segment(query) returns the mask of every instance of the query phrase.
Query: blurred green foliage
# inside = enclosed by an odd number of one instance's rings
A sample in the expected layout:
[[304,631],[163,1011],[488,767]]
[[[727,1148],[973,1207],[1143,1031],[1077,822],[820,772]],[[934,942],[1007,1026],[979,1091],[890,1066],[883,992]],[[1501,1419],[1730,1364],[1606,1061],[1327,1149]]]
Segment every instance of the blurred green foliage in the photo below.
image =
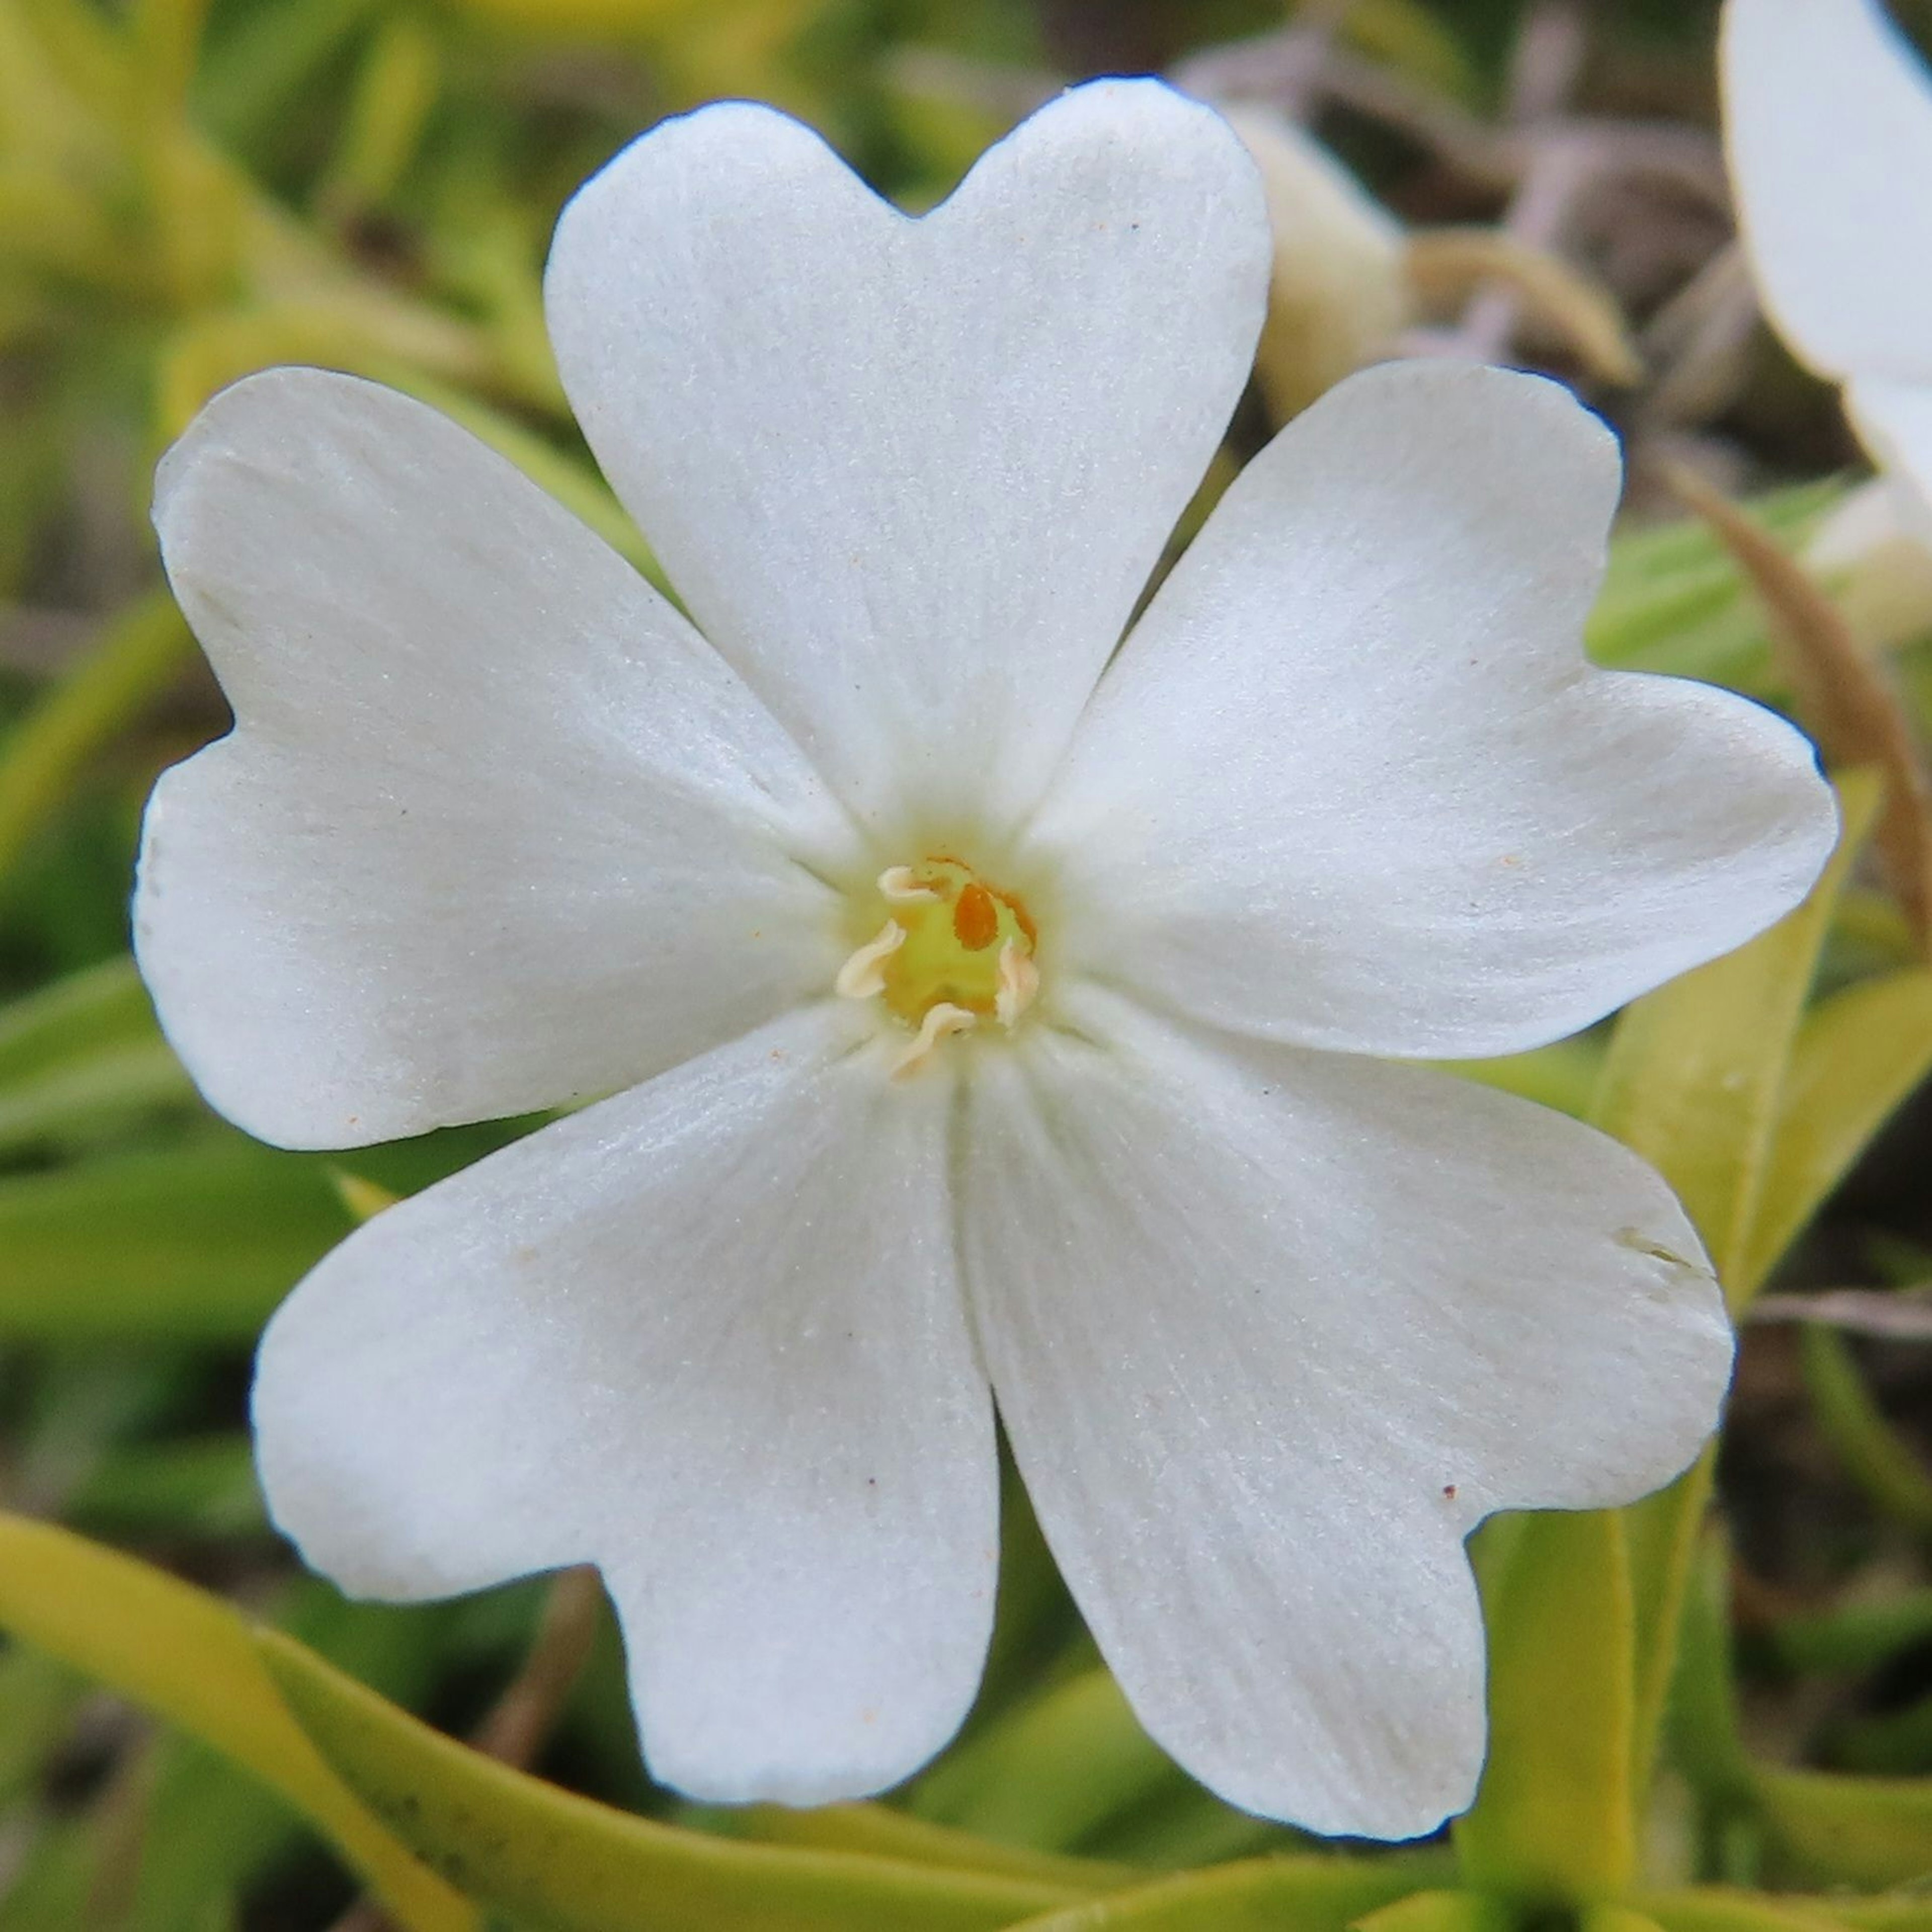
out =
[[[1494,1756],[1480,1802],[1450,1845],[1343,1855],[1220,1806],[1154,1750],[1100,1664],[1010,1477],[999,1620],[985,1694],[958,1744],[890,1802],[804,1814],[690,1808],[643,1780],[608,1619],[564,1630],[560,1594],[531,1584],[433,1609],[356,1606],[297,1570],[263,1520],[244,1436],[248,1352],[266,1312],[364,1211],[460,1166],[530,1124],[513,1122],[333,1160],[259,1148],[207,1112],[163,1041],[126,952],[125,901],[140,804],[156,770],[223,728],[223,712],[161,583],[144,515],[153,460],[214,388],[266,364],[310,360],[370,374],[434,402],[493,442],[649,570],[565,412],[541,326],[540,269],[551,221],[574,184],[645,124],[721,94],[770,98],[811,120],[905,206],[928,205],[1028,104],[1072,73],[1184,57],[1288,24],[1275,4],[948,0],[0,0],[0,1623],[19,1640],[0,1656],[0,1932],[230,1932],[341,1924],[365,1887],[410,1928],[1598,1928],[1600,1932],[1763,1932],[1932,1924],[1918,1881],[1932,1875],[1932,1476],[1866,1347],[1819,1328],[1772,1357],[1829,1531],[1751,1476],[1754,1336],[1731,1444],[1660,1496],[1616,1515],[1498,1521],[1478,1539],[1492,1631]],[[1699,1220],[1741,1311],[1780,1264],[1792,1282],[1924,1276],[1919,1228],[1880,1206],[1850,1244],[1807,1252],[1807,1232],[1932,1065],[1932,982],[1892,908],[1854,866],[1874,786],[1852,776],[1844,860],[1808,906],[1749,947],[1641,1000],[1612,1029],[1472,1072],[1598,1119],[1660,1166]],[[1733,565],[1700,528],[1665,520],[1620,538],[1589,642],[1604,663],[1712,678],[1778,704],[1789,682]],[[1504,108],[1524,10],[1513,0],[1360,0],[1338,28],[1352,56],[1443,112],[1483,119]],[[1634,0],[1594,20],[1616,86],[1707,108],[1711,10]],[[562,1657],[538,1778],[451,1742]],[[1343,118],[1334,132],[1398,200],[1467,218],[1468,184],[1443,188],[1408,135]],[[1796,547],[1837,499],[1842,448],[1802,439],[1763,454],[1797,484],[1757,503],[1765,526]],[[1741,1543],[1797,1552],[1774,1586],[1731,1564],[1714,1488]],[[1932,692],[1924,652],[1906,652],[1905,688]]]

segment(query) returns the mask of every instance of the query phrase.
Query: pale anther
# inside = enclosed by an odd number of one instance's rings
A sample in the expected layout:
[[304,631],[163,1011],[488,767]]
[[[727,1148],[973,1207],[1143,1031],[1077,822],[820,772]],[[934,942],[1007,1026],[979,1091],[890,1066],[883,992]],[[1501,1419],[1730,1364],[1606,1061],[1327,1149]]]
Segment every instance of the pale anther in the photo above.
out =
[[876,885],[882,897],[890,902],[905,903],[936,901],[940,896],[932,886],[920,882],[912,868],[902,865],[889,867],[879,875]]
[[874,997],[884,990],[884,962],[904,944],[908,932],[896,922],[889,919],[875,938],[854,951],[841,968],[834,981],[835,992],[842,998],[861,1000]]
[[977,1016],[970,1011],[948,1002],[939,1002],[927,1010],[916,1037],[893,1060],[889,1070],[891,1078],[899,1078],[914,1071],[931,1055],[941,1040],[951,1035],[971,1029],[976,1024]]
[[998,979],[995,998],[995,1015],[1001,1024],[1010,1030],[1034,1000],[1040,986],[1040,972],[1032,960],[1010,939],[1002,947],[998,962]]

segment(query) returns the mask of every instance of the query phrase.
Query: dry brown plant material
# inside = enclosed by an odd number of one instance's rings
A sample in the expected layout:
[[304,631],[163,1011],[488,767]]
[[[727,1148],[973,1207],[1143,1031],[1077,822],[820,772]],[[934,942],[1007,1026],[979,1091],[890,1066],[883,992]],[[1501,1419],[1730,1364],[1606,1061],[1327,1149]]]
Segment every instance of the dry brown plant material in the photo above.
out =
[[1799,717],[1816,742],[1828,764],[1839,768],[1874,766],[1886,779],[1886,800],[1874,837],[1874,848],[1922,954],[1932,957],[1932,790],[1903,705],[1885,670],[1859,640],[1843,613],[1795,560],[1739,507],[1686,466],[1672,465],[1666,479],[1678,498],[1707,524],[1747,575],[1767,612],[1772,638],[1792,687]]

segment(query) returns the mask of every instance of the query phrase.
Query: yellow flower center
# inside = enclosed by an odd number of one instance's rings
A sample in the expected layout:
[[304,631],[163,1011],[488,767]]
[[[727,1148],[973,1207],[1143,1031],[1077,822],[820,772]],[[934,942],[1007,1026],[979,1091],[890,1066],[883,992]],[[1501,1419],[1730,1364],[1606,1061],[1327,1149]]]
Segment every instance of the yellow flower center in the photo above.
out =
[[915,1029],[915,1038],[895,1070],[908,1072],[925,1060],[941,1039],[991,1018],[1010,1028],[1032,1000],[1038,987],[1036,928],[1022,900],[983,880],[970,866],[949,854],[934,854],[916,864],[890,867],[877,881],[884,922],[873,938],[854,952],[837,977],[836,990],[854,999],[881,998],[889,1010]]

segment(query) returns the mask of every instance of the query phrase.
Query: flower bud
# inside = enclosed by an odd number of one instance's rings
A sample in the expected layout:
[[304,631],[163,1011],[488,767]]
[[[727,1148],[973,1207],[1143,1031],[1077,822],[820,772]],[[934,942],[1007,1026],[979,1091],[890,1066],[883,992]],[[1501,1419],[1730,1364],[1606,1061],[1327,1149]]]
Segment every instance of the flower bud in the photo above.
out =
[[1275,240],[1269,315],[1257,355],[1257,376],[1273,418],[1286,421],[1346,375],[1388,353],[1412,317],[1412,298],[1405,266],[1406,238],[1402,227],[1329,152],[1280,112],[1250,101],[1222,109],[1259,167]]

